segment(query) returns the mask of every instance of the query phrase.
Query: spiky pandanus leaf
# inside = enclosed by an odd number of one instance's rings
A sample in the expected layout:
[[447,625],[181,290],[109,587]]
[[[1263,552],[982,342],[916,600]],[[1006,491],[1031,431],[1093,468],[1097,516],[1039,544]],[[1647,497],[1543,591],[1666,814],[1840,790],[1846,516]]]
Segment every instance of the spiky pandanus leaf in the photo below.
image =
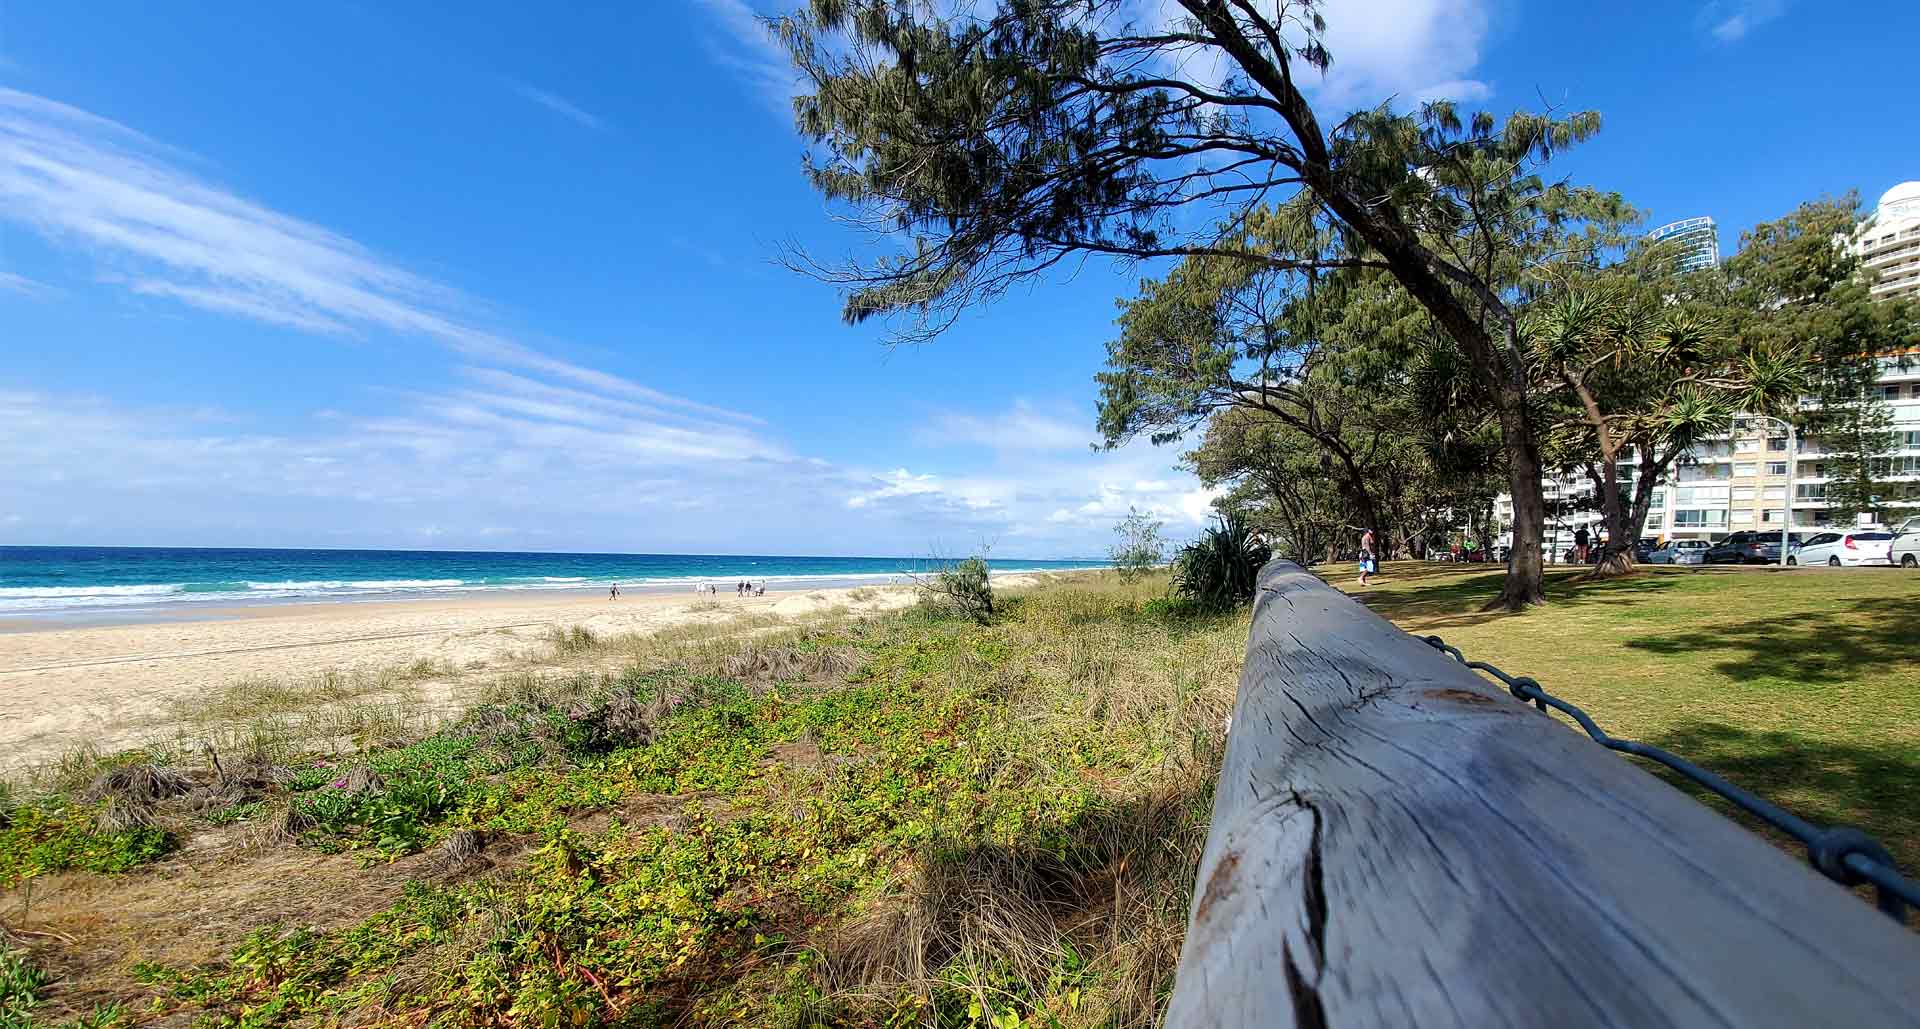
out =
[[1221,517],[1216,525],[1207,528],[1199,539],[1183,548],[1175,564],[1173,585],[1176,592],[1208,610],[1229,610],[1250,600],[1255,591],[1259,569],[1272,557],[1270,547],[1257,536],[1243,515],[1231,513]]

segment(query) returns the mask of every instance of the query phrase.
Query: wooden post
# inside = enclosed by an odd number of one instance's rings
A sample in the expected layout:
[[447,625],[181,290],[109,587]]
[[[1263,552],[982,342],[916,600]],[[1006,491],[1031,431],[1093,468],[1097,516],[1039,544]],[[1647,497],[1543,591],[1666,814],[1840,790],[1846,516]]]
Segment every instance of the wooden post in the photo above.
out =
[[1510,696],[1290,562],[1275,561],[1262,572],[1241,683],[1167,1026],[1594,1026],[1920,1026],[1920,939],[1768,843],[1620,757]]

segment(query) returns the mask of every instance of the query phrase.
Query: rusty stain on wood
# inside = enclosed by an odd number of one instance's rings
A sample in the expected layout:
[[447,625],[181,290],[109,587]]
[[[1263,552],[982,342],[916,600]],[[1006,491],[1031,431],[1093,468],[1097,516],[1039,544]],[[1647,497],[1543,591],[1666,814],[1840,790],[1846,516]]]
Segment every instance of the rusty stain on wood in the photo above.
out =
[[1195,922],[1204,921],[1215,904],[1233,892],[1236,887],[1235,879],[1241,858],[1238,852],[1230,851],[1221,857],[1208,879],[1207,886],[1194,915]]
[[1430,699],[1455,701],[1473,704],[1497,704],[1501,701],[1481,693],[1455,688],[1428,690],[1424,692],[1423,696]]

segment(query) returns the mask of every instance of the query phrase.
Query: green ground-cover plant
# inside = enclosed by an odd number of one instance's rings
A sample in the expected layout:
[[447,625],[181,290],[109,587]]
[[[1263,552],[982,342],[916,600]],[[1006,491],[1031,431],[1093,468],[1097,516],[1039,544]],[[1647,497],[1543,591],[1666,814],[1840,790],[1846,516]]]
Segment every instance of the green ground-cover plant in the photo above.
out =
[[[228,943],[220,961],[138,968],[139,1003],[211,1026],[405,1022],[453,1025],[750,1024],[1149,1025],[1165,995],[1203,827],[1243,620],[1167,609],[1160,583],[1125,584],[1105,575],[1078,589],[1004,598],[992,626],[954,613],[911,611],[774,641],[748,642],[706,664],[729,677],[682,665],[537,686],[523,681],[426,738],[323,765],[308,762],[283,777],[301,846],[394,857],[477,832],[495,854],[518,853],[499,873],[410,885],[395,904],[339,929],[267,923]],[[1091,638],[1122,653],[1092,661]]]
[[[164,1023],[215,1026],[432,1025],[724,1025],[1151,1026],[1163,1006],[1181,939],[1247,628],[1245,611],[1214,615],[1165,594],[1166,581],[1123,582],[1111,571],[1001,598],[990,626],[949,611],[919,609],[666,653],[623,673],[516,676],[435,733],[347,757],[287,766],[246,826],[194,829],[221,816],[198,813],[176,830],[243,833],[312,797],[346,795],[352,812],[232,860],[330,861],[391,891],[327,924],[259,905],[192,957],[94,968],[88,1004],[105,997]],[[1920,836],[1899,801],[1917,766],[1902,728],[1919,696],[1904,620],[1920,578],[1667,572],[1599,584],[1550,579],[1555,604],[1517,616],[1479,611],[1500,575],[1408,564],[1365,598],[1392,618],[1548,683],[1624,733],[1666,744],[1818,818],[1859,820],[1908,858]],[[1771,648],[1759,621],[1845,628],[1855,644],[1822,654]],[[363,867],[323,852],[344,849],[382,860]],[[64,1002],[67,983],[42,989],[42,1009]],[[387,806],[402,808],[398,834],[377,820]]]
[[13,810],[0,828],[0,888],[12,887],[33,876],[70,869],[107,873],[123,871],[164,855],[176,841],[168,830],[154,826],[134,826],[118,829],[103,828],[99,823],[99,809],[54,800],[43,804],[27,804]]
[[10,1026],[29,1025],[31,1012],[38,1002],[38,993],[48,980],[46,974],[33,963],[25,952],[8,946],[4,936],[0,936],[0,1025]]

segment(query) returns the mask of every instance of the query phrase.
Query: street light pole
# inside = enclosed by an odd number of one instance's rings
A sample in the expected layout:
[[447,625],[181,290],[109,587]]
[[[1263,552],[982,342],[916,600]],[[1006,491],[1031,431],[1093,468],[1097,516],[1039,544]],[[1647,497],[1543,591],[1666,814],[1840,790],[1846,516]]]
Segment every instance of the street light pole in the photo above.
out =
[[1782,420],[1787,430],[1786,481],[1783,496],[1783,525],[1779,563],[1782,568],[1787,566],[1790,545],[1791,515],[1794,494],[1797,459],[1797,442],[1796,433],[1792,423]]
[[[1741,417],[1759,422],[1780,424],[1787,432],[1786,467],[1786,481],[1783,493],[1783,523],[1781,531],[1781,545],[1779,564],[1783,568],[1787,566],[1790,546],[1791,517],[1797,459],[1797,434],[1792,423],[1786,419],[1763,415],[1746,415]],[[1764,512],[1764,485],[1761,489],[1762,495],[1762,509]]]

